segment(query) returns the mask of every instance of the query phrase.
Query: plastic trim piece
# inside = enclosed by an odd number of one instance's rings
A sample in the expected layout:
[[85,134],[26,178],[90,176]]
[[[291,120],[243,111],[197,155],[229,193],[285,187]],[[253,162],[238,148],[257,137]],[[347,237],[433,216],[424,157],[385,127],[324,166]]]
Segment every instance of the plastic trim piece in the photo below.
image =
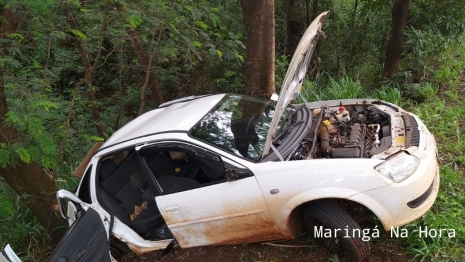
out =
[[415,208],[419,206],[425,202],[426,200],[430,195],[433,190],[435,180],[437,179],[435,178],[430,186],[427,190],[427,191],[417,198],[407,203],[407,205],[411,208]]

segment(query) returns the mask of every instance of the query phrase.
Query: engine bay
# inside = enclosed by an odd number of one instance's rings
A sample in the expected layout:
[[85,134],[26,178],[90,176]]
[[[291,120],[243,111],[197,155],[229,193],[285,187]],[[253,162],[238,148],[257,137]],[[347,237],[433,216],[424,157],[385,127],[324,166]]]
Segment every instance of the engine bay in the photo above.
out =
[[391,146],[391,125],[389,114],[384,112],[374,105],[340,105],[336,107],[325,107],[313,109],[312,114],[313,118],[311,127],[307,135],[300,143],[294,152],[289,156],[289,160],[315,159],[328,158],[368,158],[385,151]]

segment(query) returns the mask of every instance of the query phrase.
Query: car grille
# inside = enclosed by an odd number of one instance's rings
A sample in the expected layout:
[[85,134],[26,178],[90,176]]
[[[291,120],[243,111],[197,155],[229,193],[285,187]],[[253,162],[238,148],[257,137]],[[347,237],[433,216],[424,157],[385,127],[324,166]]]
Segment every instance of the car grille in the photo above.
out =
[[419,146],[420,138],[420,133],[418,129],[418,124],[414,117],[413,116],[409,114],[404,112],[402,115],[407,133],[406,138],[406,146],[414,146],[418,147]]

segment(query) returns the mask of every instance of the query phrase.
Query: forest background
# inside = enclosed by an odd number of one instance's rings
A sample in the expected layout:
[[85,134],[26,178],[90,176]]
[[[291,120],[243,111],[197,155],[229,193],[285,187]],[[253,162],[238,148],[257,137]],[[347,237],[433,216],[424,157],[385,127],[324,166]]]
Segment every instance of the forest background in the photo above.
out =
[[[400,239],[403,256],[431,260],[463,260],[465,252],[465,184],[464,176],[465,154],[465,43],[465,1],[432,0],[302,0],[248,1],[215,0],[141,1],[43,0],[0,0],[0,248],[9,243],[27,260],[43,260],[51,249],[51,239],[58,239],[65,228],[55,214],[53,193],[58,188],[73,189],[79,181],[71,174],[95,142],[103,141],[130,120],[166,101],[185,96],[227,92],[244,93],[264,96],[279,90],[291,56],[302,34],[314,17],[322,11],[331,10],[331,14],[323,26],[326,38],[320,39],[303,92],[308,100],[365,97],[378,98],[398,104],[420,116],[437,138],[441,168],[441,189],[435,205],[424,217],[406,226],[412,232],[422,225],[438,228],[453,228],[457,230],[457,238],[414,238]],[[252,79],[260,79],[248,65],[260,51],[274,58],[274,64],[263,72],[275,76],[261,90],[251,85]],[[246,37],[248,30],[265,23],[272,26],[271,32],[258,28],[264,39]],[[256,23],[249,23],[253,6],[265,6],[268,14],[258,16],[261,20]],[[272,35],[271,46],[264,38]],[[259,51],[248,53],[255,44]]]

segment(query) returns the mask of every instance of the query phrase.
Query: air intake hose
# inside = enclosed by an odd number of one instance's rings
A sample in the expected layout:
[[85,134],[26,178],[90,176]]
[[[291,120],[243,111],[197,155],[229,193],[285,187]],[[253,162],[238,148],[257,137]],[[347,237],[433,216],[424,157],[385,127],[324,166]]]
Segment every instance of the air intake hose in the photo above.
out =
[[360,156],[360,149],[355,147],[334,148],[329,145],[330,137],[327,126],[323,125],[319,127],[318,131],[318,135],[320,139],[320,149],[325,157],[338,158],[359,158]]

